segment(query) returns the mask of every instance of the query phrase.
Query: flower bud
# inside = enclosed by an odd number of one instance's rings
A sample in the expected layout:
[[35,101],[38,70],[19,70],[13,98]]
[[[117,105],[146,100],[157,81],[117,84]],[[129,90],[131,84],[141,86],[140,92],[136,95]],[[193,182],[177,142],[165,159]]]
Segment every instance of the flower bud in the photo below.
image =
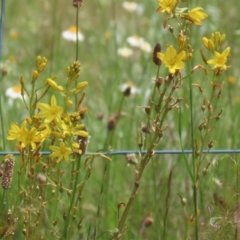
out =
[[47,81],[48,85],[52,87],[54,89],[60,92],[63,92],[64,90],[64,88],[63,87],[58,85],[55,81],[50,78],[48,78]]
[[32,82],[36,82],[35,81],[38,77],[39,74],[37,70],[35,70],[34,72],[33,70],[32,77]]
[[153,62],[158,66],[160,66],[162,63],[162,61],[158,58],[157,53],[160,52],[161,52],[161,47],[160,43],[157,43],[154,48],[153,53]]

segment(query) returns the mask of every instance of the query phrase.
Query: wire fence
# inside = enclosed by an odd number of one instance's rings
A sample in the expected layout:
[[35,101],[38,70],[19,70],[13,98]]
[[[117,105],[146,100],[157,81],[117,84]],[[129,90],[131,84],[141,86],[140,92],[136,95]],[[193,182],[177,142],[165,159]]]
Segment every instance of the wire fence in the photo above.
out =
[[[124,150],[120,151],[107,151],[91,152],[87,152],[83,155],[94,155],[98,154],[109,155],[121,155],[132,154],[136,154],[140,153],[140,151],[138,150]],[[175,155],[188,154],[192,154],[193,152],[193,150],[156,150],[153,152],[157,155]],[[238,154],[240,153],[240,149],[217,149],[215,150],[203,150],[203,153],[216,154]],[[3,152],[0,152],[0,155],[8,155],[6,154],[20,155],[20,153],[16,151],[7,151]],[[40,152],[40,154],[44,155],[48,155],[52,152],[46,151],[42,151],[44,152]],[[142,154],[146,154],[147,152],[147,150],[142,150],[144,151],[141,151]]]

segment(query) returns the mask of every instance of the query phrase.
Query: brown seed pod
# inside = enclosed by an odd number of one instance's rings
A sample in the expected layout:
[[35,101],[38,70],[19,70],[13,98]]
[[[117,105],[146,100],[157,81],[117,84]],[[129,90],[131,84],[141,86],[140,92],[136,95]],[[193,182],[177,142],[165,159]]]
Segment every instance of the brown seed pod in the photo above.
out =
[[13,168],[15,163],[15,159],[12,154],[9,154],[5,156],[4,163],[2,179],[2,184],[1,182],[2,187],[6,189],[10,187],[12,180],[13,172]]

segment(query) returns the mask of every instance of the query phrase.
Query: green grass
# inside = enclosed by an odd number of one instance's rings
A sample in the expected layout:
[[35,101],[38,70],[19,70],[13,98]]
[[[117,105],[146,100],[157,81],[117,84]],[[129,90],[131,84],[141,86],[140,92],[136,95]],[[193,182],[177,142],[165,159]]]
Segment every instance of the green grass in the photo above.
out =
[[[139,49],[134,49],[134,55],[129,58],[123,58],[116,53],[119,47],[130,47],[125,38],[136,34],[142,37],[153,46],[160,41],[163,53],[169,44],[176,44],[170,33],[162,27],[165,15],[156,12],[158,0],[139,1],[145,11],[141,14],[127,12],[122,7],[122,1],[101,1],[84,1],[84,5],[79,11],[79,26],[86,39],[78,44],[79,52],[78,59],[81,64],[80,81],[89,81],[82,107],[89,109],[83,120],[91,137],[88,146],[88,151],[93,152],[101,150],[137,150],[141,137],[141,127],[148,122],[143,107],[149,104],[149,94],[153,91],[157,68],[152,61],[152,54],[143,52]],[[26,88],[31,89],[31,75],[35,65],[35,60],[38,55],[45,56],[48,60],[48,65],[37,81],[39,87],[49,76],[56,76],[59,84],[65,86],[67,80],[66,69],[76,59],[76,48],[75,43],[67,41],[61,37],[61,33],[76,22],[76,11],[69,1],[6,1],[6,8],[2,63],[6,64],[7,60],[13,56],[16,62],[9,62],[9,72],[1,78],[1,112],[3,119],[4,132],[0,131],[0,151],[16,151],[14,142],[5,140],[12,121],[20,124],[26,117],[27,112],[21,100],[17,99],[11,105],[5,93],[7,88],[19,83],[20,76],[24,76]],[[186,161],[192,170],[192,158],[188,155],[155,155],[148,164],[142,176],[135,200],[125,223],[127,230],[122,239],[196,239],[193,220],[194,208],[192,181],[186,166]],[[135,166],[128,165],[123,155],[111,156],[112,162],[100,157],[96,157],[84,163],[88,157],[84,155],[81,159],[77,195],[82,188],[75,221],[70,215],[69,225],[72,229],[64,239],[99,239],[111,239],[111,232],[118,227],[118,215],[122,216],[125,206],[118,207],[120,203],[127,203],[135,182]],[[14,235],[2,239],[35,239],[38,235],[45,239],[58,239],[64,230],[65,218],[71,202],[71,197],[59,186],[49,185],[38,188],[36,179],[28,180],[27,173],[18,171],[22,165],[20,157],[16,156],[16,160],[11,188],[0,192],[0,235],[7,225],[15,226]],[[197,64],[204,65],[199,52],[203,46],[201,40],[203,36],[210,37],[211,32],[218,31],[227,35],[224,47],[231,46],[231,56],[228,63],[231,67],[220,77],[219,82],[224,82],[222,94],[217,104],[217,113],[223,110],[220,120],[214,123],[212,133],[207,138],[204,149],[210,140],[214,140],[213,149],[239,149],[239,113],[240,109],[239,94],[239,51],[240,37],[234,33],[239,27],[238,1],[217,1],[190,1],[190,6],[202,6],[209,16],[201,27],[193,26],[191,44],[194,50],[193,66]],[[218,155],[208,154],[202,163],[200,169],[201,178],[199,182],[197,207],[200,211],[198,218],[198,239],[237,239],[233,215],[239,203],[239,155]],[[201,136],[197,128],[202,121],[203,114],[201,109],[203,98],[197,87],[192,87],[193,99],[190,99],[188,79],[186,78],[175,96],[184,99],[181,108],[181,142],[179,134],[179,111],[174,109],[167,116],[164,126],[169,126],[160,142],[155,146],[155,150],[170,149],[192,149],[191,134],[190,107],[192,103],[193,109],[192,125],[198,144]],[[51,161],[48,182],[62,182],[64,188],[71,188],[74,183],[71,172],[72,166],[63,161],[54,168]],[[203,71],[196,71],[192,76],[192,82],[201,85],[206,96],[211,96],[211,87]],[[131,80],[141,93],[123,99],[120,86]],[[117,123],[114,133],[107,130],[108,120],[119,111],[119,105],[123,114]],[[142,235],[141,230],[144,219],[150,216],[155,221]],[[50,90],[43,100],[49,104],[51,94],[57,95],[59,103],[63,104],[63,98],[54,90]],[[43,172],[44,163],[48,161],[45,155],[40,164],[36,166],[35,173]],[[30,237],[24,236],[23,229],[36,229]],[[160,76],[166,77],[168,73],[167,69],[161,65]],[[230,75],[236,78],[236,84],[229,84],[228,79]],[[187,204],[182,206],[180,197],[187,198]],[[147,147],[151,141],[148,135],[144,135]],[[11,31],[17,31],[16,39],[11,38]],[[201,171],[209,165],[207,174],[203,175]],[[7,221],[7,213],[11,209],[12,214]],[[103,114],[102,121],[97,118],[99,113]],[[31,221],[26,218],[31,211]],[[113,134],[112,141],[107,138]],[[211,55],[206,53],[208,60]],[[28,201],[32,203],[27,208]],[[52,224],[57,221],[56,227]],[[79,220],[81,225],[78,231]],[[106,38],[106,32],[110,37]]]

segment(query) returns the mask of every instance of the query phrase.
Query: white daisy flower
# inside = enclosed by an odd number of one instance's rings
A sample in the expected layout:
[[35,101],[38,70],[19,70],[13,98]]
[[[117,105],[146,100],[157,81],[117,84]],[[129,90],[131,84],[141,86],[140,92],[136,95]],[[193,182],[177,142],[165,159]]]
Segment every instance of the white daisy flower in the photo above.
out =
[[62,32],[62,37],[67,40],[70,41],[77,41],[76,31],[77,33],[78,31],[78,41],[83,41],[84,39],[84,35],[74,26],[69,27],[67,30],[66,30]]
[[129,48],[125,47],[121,48],[120,47],[117,51],[118,55],[119,55],[123,57],[127,58],[133,55],[133,50]]
[[132,36],[127,38],[127,42],[133,47],[139,47],[145,42],[144,39],[136,35],[134,36]]
[[122,7],[126,10],[130,12],[133,12],[138,10],[139,6],[139,4],[135,2],[132,2],[126,1],[122,3]]
[[21,91],[21,87],[20,85],[16,85],[12,87],[9,87],[6,91],[6,96],[10,98],[11,99],[22,99]]
[[140,49],[145,52],[147,53],[151,53],[152,52],[152,48],[150,44],[149,43],[144,41],[140,46]]
[[121,85],[120,84],[120,89],[122,93],[126,96],[134,95],[140,93],[140,90],[135,86],[133,82],[129,81],[125,83]]

